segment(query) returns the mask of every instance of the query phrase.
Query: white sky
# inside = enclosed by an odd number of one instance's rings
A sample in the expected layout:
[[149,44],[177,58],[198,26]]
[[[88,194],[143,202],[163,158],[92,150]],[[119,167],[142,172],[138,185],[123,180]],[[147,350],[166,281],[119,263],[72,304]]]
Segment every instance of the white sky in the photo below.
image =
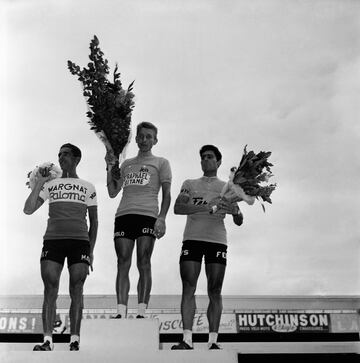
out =
[[[259,203],[252,206],[241,205],[245,218],[244,226],[238,227],[227,219],[229,245],[228,264],[223,293],[236,295],[259,294],[360,294],[359,235],[360,196],[359,123],[360,57],[360,1],[249,1],[166,1],[162,0],[112,1],[81,1],[17,0],[1,2],[1,89],[1,153],[2,173],[0,294],[41,294],[43,290],[39,270],[39,259],[47,216],[47,204],[31,216],[24,215],[22,209],[29,192],[25,185],[27,172],[43,161],[57,162],[58,146],[71,141],[83,150],[83,158],[78,168],[79,176],[96,184],[99,205],[99,230],[95,256],[95,270],[85,284],[85,294],[114,294],[116,259],[112,238],[114,214],[120,199],[110,200],[106,193],[105,149],[87,124],[85,100],[82,95],[80,83],[67,69],[67,59],[85,67],[88,61],[90,39],[96,34],[112,70],[117,61],[124,86],[135,80],[136,105],[133,115],[133,130],[139,121],[151,121],[159,127],[159,143],[153,148],[154,154],[168,158],[173,170],[172,203],[167,220],[167,235],[156,243],[152,261],[154,294],[179,294],[181,290],[178,262],[185,217],[173,215],[173,203],[183,180],[202,176],[198,151],[203,144],[214,143],[223,152],[223,164],[219,171],[220,178],[226,180],[229,168],[239,162],[246,143],[249,150],[272,151],[273,170],[278,187],[264,214]],[[134,256],[131,278],[131,294],[136,293],[137,271]],[[59,293],[67,293],[68,275],[65,267]],[[202,273],[198,287],[198,294],[206,293],[205,277]],[[136,145],[133,139],[126,155],[135,156]]]

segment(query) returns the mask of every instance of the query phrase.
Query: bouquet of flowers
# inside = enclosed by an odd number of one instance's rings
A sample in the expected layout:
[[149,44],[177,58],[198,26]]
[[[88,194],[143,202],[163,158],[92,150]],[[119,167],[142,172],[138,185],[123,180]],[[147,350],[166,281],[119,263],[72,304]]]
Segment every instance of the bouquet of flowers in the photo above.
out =
[[26,183],[26,184],[32,191],[40,175],[44,173],[48,174],[49,172],[51,179],[53,179],[58,178],[62,176],[62,171],[59,167],[54,164],[50,162],[46,162],[39,165],[41,166],[36,166],[34,170],[28,173],[28,179],[29,179]]
[[123,89],[117,64],[113,74],[113,83],[106,78],[109,72],[108,60],[103,58],[104,54],[99,47],[99,40],[95,35],[90,44],[90,51],[88,67],[82,69],[74,63],[68,60],[68,68],[72,74],[78,76],[78,80],[83,84],[83,94],[86,98],[88,109],[87,114],[91,128],[105,145],[108,154],[114,160],[115,166],[112,170],[114,176],[119,177],[119,161],[120,155],[124,159],[126,147],[130,141],[131,125],[131,116],[134,105],[133,82],[129,85],[127,89]]
[[[229,180],[225,185],[221,193],[221,198],[224,198],[232,202],[244,201],[251,205],[254,203],[255,199],[260,200],[262,207],[265,213],[265,208],[261,200],[265,202],[272,203],[270,196],[276,187],[276,184],[265,185],[273,175],[271,171],[272,164],[268,161],[268,159],[272,152],[264,152],[262,151],[256,154],[252,151],[248,152],[246,151],[247,144],[244,149],[244,153],[240,162],[239,167],[232,167]],[[217,207],[216,205],[212,207],[212,213],[216,212]]]

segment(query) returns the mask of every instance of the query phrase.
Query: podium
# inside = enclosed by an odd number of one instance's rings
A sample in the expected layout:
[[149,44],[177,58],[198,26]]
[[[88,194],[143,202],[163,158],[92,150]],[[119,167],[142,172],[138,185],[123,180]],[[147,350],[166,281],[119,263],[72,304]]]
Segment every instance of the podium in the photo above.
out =
[[74,362],[81,363],[115,362],[119,361],[129,363],[135,363],[139,362],[150,363],[166,363],[170,362],[177,363],[233,363],[237,362],[237,352],[232,350],[187,350],[183,351],[159,350],[159,324],[157,319],[82,319],[81,331],[80,350],[75,352],[69,351],[69,344],[55,344],[55,351],[47,352],[35,352],[31,350],[33,345],[27,350],[17,351],[13,350],[3,351],[0,352],[0,361],[8,363],[29,363],[33,362],[40,363],[44,362],[65,363],[70,363]]

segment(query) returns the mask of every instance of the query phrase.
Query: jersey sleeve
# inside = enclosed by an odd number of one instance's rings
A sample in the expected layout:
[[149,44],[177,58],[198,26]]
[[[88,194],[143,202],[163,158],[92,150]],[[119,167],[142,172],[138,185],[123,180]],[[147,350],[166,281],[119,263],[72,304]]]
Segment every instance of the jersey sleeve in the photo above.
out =
[[172,179],[172,174],[170,164],[168,160],[167,159],[163,159],[160,168],[160,183],[168,182],[171,183]]
[[182,185],[180,191],[179,195],[190,196],[191,185],[189,180],[185,180]]
[[93,206],[97,206],[97,196],[95,187],[91,184],[89,184],[88,192],[87,205],[89,207]]

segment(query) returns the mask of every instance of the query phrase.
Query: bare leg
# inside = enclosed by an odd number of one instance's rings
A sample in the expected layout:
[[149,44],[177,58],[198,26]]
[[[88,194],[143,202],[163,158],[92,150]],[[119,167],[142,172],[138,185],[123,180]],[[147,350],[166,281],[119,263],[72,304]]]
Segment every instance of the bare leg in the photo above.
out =
[[42,315],[43,327],[44,335],[52,336],[52,334],[56,313],[56,300],[58,295],[59,283],[63,265],[51,260],[42,260],[41,263],[41,275],[44,285],[44,298],[42,311]]
[[218,332],[222,311],[222,298],[221,293],[226,266],[222,264],[214,263],[210,263],[205,266],[208,283],[208,288],[209,304],[207,312],[207,316],[209,323],[209,332]]
[[192,330],[193,325],[193,321],[196,307],[195,294],[198,279],[201,269],[201,263],[196,261],[184,261],[180,263],[180,273],[182,281],[182,285],[183,289],[182,291],[181,310],[183,325],[183,330]]
[[83,288],[88,272],[89,266],[84,263],[75,263],[69,267],[69,271],[70,279],[69,288],[71,300],[70,311],[70,331],[71,335],[80,335],[80,329],[82,316],[83,306]]
[[115,248],[117,256],[117,270],[116,285],[117,303],[119,304],[128,305],[128,296],[130,287],[129,272],[131,266],[132,254],[135,242],[135,241],[129,239],[123,238],[115,238]]
[[152,285],[151,262],[151,257],[153,250],[154,246],[155,238],[148,236],[142,236],[137,239],[137,265],[139,273],[139,278],[137,287],[138,297],[138,303],[143,303],[148,304]]

